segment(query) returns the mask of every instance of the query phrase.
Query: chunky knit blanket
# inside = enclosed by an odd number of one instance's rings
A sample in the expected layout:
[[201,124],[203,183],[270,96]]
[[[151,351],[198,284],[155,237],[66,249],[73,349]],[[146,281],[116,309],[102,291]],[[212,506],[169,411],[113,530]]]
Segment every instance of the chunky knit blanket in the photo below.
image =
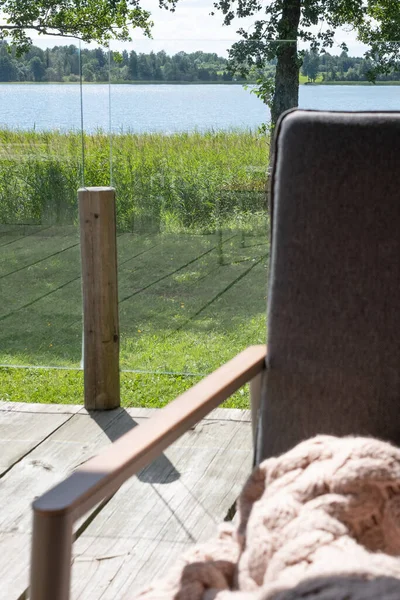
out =
[[196,547],[184,556],[164,581],[154,583],[136,597],[145,600],[370,600],[400,600],[400,450],[376,439],[320,436],[302,443],[282,456],[266,460],[256,468],[246,484],[238,501],[237,525],[222,526],[216,539]]

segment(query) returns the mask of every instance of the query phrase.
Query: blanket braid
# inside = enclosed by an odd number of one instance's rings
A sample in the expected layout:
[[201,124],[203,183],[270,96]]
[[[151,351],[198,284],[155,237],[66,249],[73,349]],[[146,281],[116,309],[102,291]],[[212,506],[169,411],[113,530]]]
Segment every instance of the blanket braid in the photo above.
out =
[[330,436],[319,436],[302,443],[283,455],[266,460],[256,468],[244,487],[238,502],[237,526],[224,525],[215,539],[195,547],[183,556],[165,580],[153,583],[136,597],[141,600],[363,600],[369,599],[392,600],[400,598],[400,450],[390,444],[370,438],[338,438]]

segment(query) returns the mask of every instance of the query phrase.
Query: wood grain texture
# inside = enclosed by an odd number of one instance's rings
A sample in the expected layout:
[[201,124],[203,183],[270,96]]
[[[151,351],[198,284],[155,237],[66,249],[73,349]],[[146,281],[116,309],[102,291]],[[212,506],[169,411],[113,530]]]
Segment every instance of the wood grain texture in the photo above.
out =
[[[241,486],[250,472],[251,458],[251,427],[248,410],[216,409],[172,446],[156,461],[126,483],[100,512],[74,545],[73,598],[88,599],[130,598],[133,591],[147,582],[156,573],[160,575],[192,544],[213,534],[217,523],[223,519],[239,493]],[[33,418],[37,427],[40,419],[48,419],[54,432],[10,469],[0,481],[0,543],[0,600],[18,600],[27,588],[29,571],[29,551],[31,540],[31,500],[58,481],[85,460],[138,424],[146,421],[155,414],[153,409],[121,409],[88,415],[84,409],[74,406],[3,403],[0,407],[0,425],[12,422],[4,419],[18,418],[20,435],[27,439],[34,428]],[[47,421],[42,421],[42,434]],[[60,427],[60,419],[67,419]]]
[[119,328],[118,305],[117,264],[115,202],[115,191],[111,188],[85,188],[78,191],[81,245],[82,279],[84,323],[84,370],[85,408],[90,409],[112,409],[120,406],[119,362]]
[[[74,545],[73,598],[88,599],[130,598],[133,590],[139,588],[156,573],[161,574],[196,540],[201,540],[213,534],[217,522],[222,521],[238,494],[249,472],[251,463],[251,428],[248,411],[229,409],[217,409],[187,433],[150,466],[127,482],[100,512]],[[0,481],[0,582],[0,600],[18,600],[27,588],[29,571],[29,551],[31,540],[31,500],[87,459],[138,424],[155,415],[153,409],[121,409],[88,415],[84,409],[74,406],[4,403],[0,407],[0,424],[11,418],[22,417],[28,431],[34,431],[28,419],[49,419],[54,432],[14,466]],[[64,418],[66,422],[59,427],[59,420]],[[21,428],[24,439],[28,437]],[[56,411],[49,414],[48,409]]]
[[251,422],[226,420],[201,422],[166,450],[165,455],[122,486],[74,545],[74,561],[71,599],[76,600],[104,600],[132,598],[135,592],[158,576],[162,576],[180,554],[196,542],[204,541],[216,534],[218,524],[222,522],[238,496],[243,485],[251,471],[252,451]]
[[[0,600],[17,600],[28,584],[28,578],[32,523],[32,513],[31,504],[34,499],[66,476],[83,462],[96,454],[103,447],[110,444],[119,435],[136,425],[131,418],[127,419],[122,408],[118,410],[95,413],[91,416],[75,414],[69,420],[29,454],[15,465],[0,481],[0,519],[0,538],[7,547],[7,553],[0,553]],[[61,415],[50,415],[50,419],[59,419]],[[122,417],[122,421],[116,427],[116,421]],[[1,421],[6,413],[0,413]],[[10,569],[10,561],[16,566]],[[39,414],[40,418],[44,418],[46,414]],[[7,595],[3,596],[3,590],[7,590]],[[12,540],[9,544],[3,540]],[[82,525],[81,521],[77,526]]]
[[62,413],[58,414],[16,412],[8,411],[0,411],[0,475],[6,471],[29,453],[46,438],[69,419],[72,415]]
[[61,600],[70,600],[70,563],[73,523],[90,511],[99,503],[115,494],[126,481],[161,455],[163,451],[237,390],[260,373],[266,368],[266,347],[261,345],[248,348],[181,395],[133,432],[129,432],[121,437],[107,449],[88,461],[73,473],[34,502],[34,523],[32,545],[32,563],[30,585],[33,600],[51,600],[56,596]]
[[82,411],[83,407],[79,405],[50,404],[19,402],[0,401],[0,412],[14,412],[60,414],[75,414]]
[[0,532],[0,600],[25,600],[23,593],[27,586],[27,578],[29,565],[28,562],[29,555],[25,550],[30,545],[30,534],[16,532],[6,533]]
[[[204,416],[203,420],[222,420],[251,422],[251,414],[250,410],[240,409],[236,409],[216,408],[208,414]],[[149,418],[155,415],[159,409],[154,408],[130,407],[125,410],[134,418]]]
[[80,548],[88,553],[75,557],[73,576],[73,586],[71,598],[77,600],[99,599],[104,600],[133,600],[135,591],[141,589],[146,583],[151,575],[162,574],[175,564],[178,555],[187,551],[192,545],[188,543],[161,542],[158,540],[118,538],[92,538],[86,537]]
[[[0,401],[0,411],[24,412],[47,413],[59,413],[88,415],[91,413],[81,405],[65,404],[55,404],[33,403]],[[251,422],[251,414],[250,409],[236,409],[216,408],[208,414],[204,416],[204,420],[235,420]],[[120,409],[125,411],[133,418],[137,418],[146,419],[158,413],[159,409],[155,408],[131,407]]]

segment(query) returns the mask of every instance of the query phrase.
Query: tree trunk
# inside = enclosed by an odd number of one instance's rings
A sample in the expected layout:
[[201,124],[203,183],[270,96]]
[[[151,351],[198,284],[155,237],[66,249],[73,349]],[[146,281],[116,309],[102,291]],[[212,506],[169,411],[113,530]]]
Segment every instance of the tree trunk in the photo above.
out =
[[298,106],[299,88],[299,74],[300,64],[297,53],[297,40],[301,11],[301,0],[284,0],[283,5],[281,18],[278,27],[278,35],[280,40],[291,40],[286,42],[278,42],[276,71],[275,78],[275,89],[271,112],[272,125],[275,126],[280,115],[285,111],[291,108]]

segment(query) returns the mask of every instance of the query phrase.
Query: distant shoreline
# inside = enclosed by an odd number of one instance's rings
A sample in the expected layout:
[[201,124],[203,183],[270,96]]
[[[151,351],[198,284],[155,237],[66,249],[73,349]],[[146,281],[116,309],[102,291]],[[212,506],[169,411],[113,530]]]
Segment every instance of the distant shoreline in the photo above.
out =
[[[216,85],[220,86],[245,85],[256,85],[255,82],[226,82],[218,81],[202,82],[196,81],[192,82],[178,81],[112,81],[110,85],[133,86],[144,85],[148,86],[155,85],[191,86],[196,85],[203,86]],[[357,87],[362,86],[376,87],[381,86],[400,86],[400,81],[379,81],[375,83],[371,83],[367,81],[330,81],[328,82],[318,82],[314,83],[302,82],[298,85],[303,86],[317,87],[324,86],[353,86]],[[48,82],[18,81],[10,81],[8,82],[0,82],[0,85],[45,85],[67,85],[76,86],[80,84],[79,82],[60,81]],[[83,85],[87,86],[100,85],[109,85],[108,81],[86,82],[84,80]]]
[[305,82],[299,84],[312,87],[327,86],[347,86],[345,87],[352,86],[356,87],[365,86],[373,87],[384,86],[400,86],[400,81],[377,81],[376,83],[372,83],[367,81],[330,81],[326,82],[322,82],[310,83]]
[[[140,85],[181,85],[188,86],[199,85],[203,86],[212,85],[219,85],[217,86],[226,85],[230,86],[233,85],[255,85],[255,82],[224,82],[220,81],[208,82],[193,81],[195,82],[175,81],[112,81],[110,85],[122,85],[127,86],[131,85],[135,86]],[[12,81],[8,82],[0,82],[0,85],[70,85],[75,86],[80,85],[79,81],[75,82],[65,81],[54,81],[50,82],[44,81],[40,82],[28,81]],[[105,81],[96,81],[92,82],[82,81],[83,85],[87,86],[100,85],[109,85],[109,82]]]

